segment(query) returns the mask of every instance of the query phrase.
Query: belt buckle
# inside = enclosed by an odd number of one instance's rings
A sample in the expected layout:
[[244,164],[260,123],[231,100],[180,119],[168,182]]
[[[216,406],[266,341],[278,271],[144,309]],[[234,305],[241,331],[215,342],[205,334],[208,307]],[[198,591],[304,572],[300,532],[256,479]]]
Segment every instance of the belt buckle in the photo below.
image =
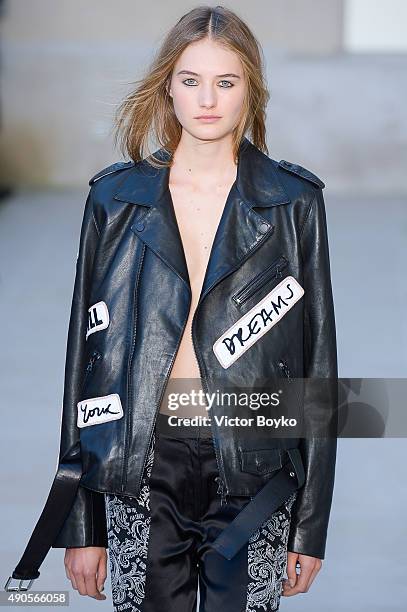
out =
[[[35,579],[16,579],[14,580],[19,580],[19,584],[18,587],[9,587],[10,582],[14,579],[12,576],[9,576],[8,580],[6,581],[4,589],[8,592],[23,592],[28,591],[31,587],[34,580]],[[29,580],[29,583],[27,587],[23,587],[21,584],[27,580]]]

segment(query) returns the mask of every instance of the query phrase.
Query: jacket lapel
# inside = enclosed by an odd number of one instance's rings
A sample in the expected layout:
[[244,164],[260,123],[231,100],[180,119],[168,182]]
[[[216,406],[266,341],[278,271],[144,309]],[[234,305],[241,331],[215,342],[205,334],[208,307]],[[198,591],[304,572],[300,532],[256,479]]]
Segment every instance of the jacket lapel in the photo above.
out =
[[[267,239],[274,229],[274,225],[253,209],[290,203],[290,199],[279,180],[272,161],[244,137],[241,142],[238,158],[237,177],[228,195],[213,242],[201,291],[199,303],[219,280],[241,265],[244,260]],[[131,229],[190,287],[187,264],[169,186],[169,168],[153,168],[144,160],[133,168],[114,197],[118,200],[143,206],[149,209],[143,216],[138,216]],[[168,159],[170,154],[162,147],[153,154],[159,158]]]

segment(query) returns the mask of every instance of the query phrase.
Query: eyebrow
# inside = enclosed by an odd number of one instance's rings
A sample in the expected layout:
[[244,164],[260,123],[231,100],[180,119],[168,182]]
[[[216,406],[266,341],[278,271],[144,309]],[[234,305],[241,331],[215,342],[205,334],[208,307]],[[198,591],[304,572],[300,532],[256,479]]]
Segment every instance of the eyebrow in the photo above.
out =
[[[240,78],[240,76],[236,74],[232,73],[226,73],[228,74],[216,75],[217,78],[224,78],[229,77]],[[191,71],[186,70],[182,70],[178,72],[177,71],[177,75],[183,74],[187,74],[195,76],[200,76],[199,74]]]

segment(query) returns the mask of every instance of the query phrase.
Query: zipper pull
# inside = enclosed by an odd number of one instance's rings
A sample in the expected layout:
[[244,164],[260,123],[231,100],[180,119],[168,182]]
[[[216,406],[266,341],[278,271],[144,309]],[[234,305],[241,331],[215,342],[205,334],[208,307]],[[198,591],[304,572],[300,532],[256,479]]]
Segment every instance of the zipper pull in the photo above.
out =
[[220,502],[221,506],[227,503],[227,495],[225,491],[225,488],[224,483],[221,477],[217,476],[214,480],[218,482],[218,487],[217,492],[221,497]]
[[288,366],[286,362],[282,360],[280,360],[278,364],[280,368],[284,371],[284,373],[289,380],[290,380],[290,372]]
[[90,359],[86,369],[89,372],[91,372],[93,368],[94,364],[96,360],[100,359],[101,355],[96,351],[94,351]]

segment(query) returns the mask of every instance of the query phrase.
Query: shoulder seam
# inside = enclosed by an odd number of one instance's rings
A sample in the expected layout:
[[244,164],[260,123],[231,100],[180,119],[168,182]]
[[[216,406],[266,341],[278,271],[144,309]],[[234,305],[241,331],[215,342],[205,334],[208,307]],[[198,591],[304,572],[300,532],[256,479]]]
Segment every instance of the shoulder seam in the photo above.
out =
[[313,197],[312,197],[307,209],[304,220],[300,229],[299,238],[300,242],[301,241],[305,226],[310,216],[311,210],[312,207],[317,195],[317,191],[315,191]]
[[97,222],[95,213],[94,208],[93,189],[91,186],[89,194],[91,207],[92,214],[92,218],[95,226],[98,237],[100,237],[100,230]]
[[93,204],[92,202],[92,213],[93,219],[96,229],[97,233],[100,239],[100,230],[97,223],[94,211]]
[[121,161],[123,162],[116,162],[105,168],[101,170],[95,174],[89,179],[88,184],[91,185],[100,179],[107,175],[112,174],[131,167],[135,165],[135,162],[132,160],[127,162]]
[[278,162],[278,164],[281,168],[306,180],[310,182],[314,187],[323,189],[325,187],[325,183],[316,175],[312,172],[306,168],[298,164],[293,163],[283,159]]

